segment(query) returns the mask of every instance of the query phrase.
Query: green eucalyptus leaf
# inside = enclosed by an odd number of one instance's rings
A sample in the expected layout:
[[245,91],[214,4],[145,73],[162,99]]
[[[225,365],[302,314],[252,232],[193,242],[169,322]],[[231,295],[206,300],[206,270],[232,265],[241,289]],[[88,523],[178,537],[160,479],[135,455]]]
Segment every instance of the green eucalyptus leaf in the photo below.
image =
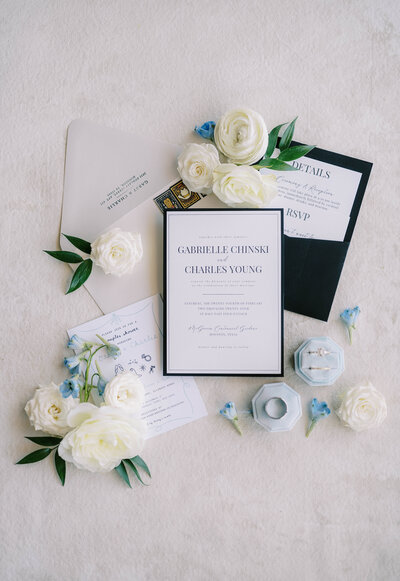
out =
[[301,145],[299,146],[294,146],[283,151],[281,151],[277,159],[284,161],[292,161],[304,156],[316,147],[314,146]]
[[52,449],[50,448],[42,448],[40,449],[35,451],[22,458],[22,459],[17,462],[17,464],[26,464],[38,462],[42,460],[48,456],[52,451]]
[[87,254],[91,254],[91,243],[80,238],[63,234],[63,236],[69,240],[74,246],[83,252]]
[[132,461],[133,460],[127,459],[125,460],[124,460],[134,473],[136,477],[143,485],[147,486],[147,484],[145,484],[140,475],[138,470]]
[[87,259],[81,263],[78,267],[73,276],[71,281],[70,286],[66,294],[72,293],[80,287],[87,280],[91,273],[92,269],[93,263],[91,259]]
[[65,482],[66,472],[66,463],[64,459],[59,456],[58,449],[57,451],[56,449],[54,458],[55,466],[56,470],[62,484],[64,486]]
[[288,126],[285,130],[280,141],[279,148],[282,151],[288,148],[289,147],[293,137],[297,116]]
[[139,456],[134,456],[136,457],[131,458],[131,461],[138,467],[142,468],[151,479],[151,474],[149,469],[147,465],[143,459]]
[[44,252],[60,261],[68,263],[79,263],[83,261],[83,258],[74,252],[64,251],[50,251],[44,250]]
[[283,123],[273,128],[269,134],[268,146],[265,155],[265,157],[270,157],[273,153],[276,147],[278,137],[280,129],[287,123]]
[[47,436],[43,437],[24,437],[27,439],[41,446],[58,446],[62,439],[61,437],[54,437]]
[[121,462],[115,469],[120,476],[127,484],[131,489],[131,486],[128,474],[126,469],[125,466],[122,461]]
[[280,160],[276,158],[265,158],[259,162],[256,166],[252,166],[258,169],[263,167],[268,169],[280,171],[297,171],[297,169],[291,166],[285,162]]

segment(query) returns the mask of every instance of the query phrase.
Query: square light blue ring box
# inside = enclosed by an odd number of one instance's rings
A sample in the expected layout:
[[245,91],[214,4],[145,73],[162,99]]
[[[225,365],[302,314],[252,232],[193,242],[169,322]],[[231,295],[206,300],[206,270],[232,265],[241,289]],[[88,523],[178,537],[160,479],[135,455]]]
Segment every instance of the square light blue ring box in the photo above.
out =
[[294,357],[295,370],[298,376],[311,386],[328,386],[333,384],[344,371],[344,353],[342,347],[328,337],[312,337],[304,342],[295,352]]

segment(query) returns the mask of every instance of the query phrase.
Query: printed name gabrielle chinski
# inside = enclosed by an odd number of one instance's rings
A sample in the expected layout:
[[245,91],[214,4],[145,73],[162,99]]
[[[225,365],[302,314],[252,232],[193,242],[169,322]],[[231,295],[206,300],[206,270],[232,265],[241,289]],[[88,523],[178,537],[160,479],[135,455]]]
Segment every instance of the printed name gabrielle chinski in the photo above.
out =
[[165,275],[164,288],[165,312],[164,373],[168,375],[249,375],[278,376],[282,374],[283,340],[282,253],[282,209],[205,210],[196,209],[183,212],[168,209],[164,215],[165,257]]

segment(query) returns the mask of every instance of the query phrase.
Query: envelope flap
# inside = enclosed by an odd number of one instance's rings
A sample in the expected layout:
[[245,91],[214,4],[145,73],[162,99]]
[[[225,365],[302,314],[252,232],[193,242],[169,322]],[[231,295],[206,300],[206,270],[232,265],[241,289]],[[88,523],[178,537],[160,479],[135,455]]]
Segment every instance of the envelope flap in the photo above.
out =
[[177,177],[176,166],[177,146],[155,141],[128,133],[104,127],[85,120],[75,120],[69,126],[67,139],[62,220],[61,231],[66,234],[79,236],[90,241],[96,238],[98,234],[108,228],[116,221]]

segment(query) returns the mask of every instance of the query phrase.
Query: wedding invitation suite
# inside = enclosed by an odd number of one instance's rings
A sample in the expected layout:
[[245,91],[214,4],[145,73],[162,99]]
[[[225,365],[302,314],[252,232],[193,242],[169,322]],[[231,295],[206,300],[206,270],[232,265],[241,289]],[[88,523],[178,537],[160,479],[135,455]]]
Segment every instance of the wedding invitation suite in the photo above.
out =
[[281,376],[283,371],[282,214],[282,210],[270,209],[248,210],[230,209],[204,210],[199,209],[186,211],[166,210],[164,217],[164,280],[165,319],[164,370],[165,375],[248,375]]
[[[147,424],[147,438],[160,434],[207,415],[206,409],[194,379],[190,377],[164,377],[162,371],[162,312],[163,306],[159,294],[74,328],[68,331],[69,338],[75,334],[89,341],[99,341],[96,335],[100,335],[106,340],[119,346],[122,354],[116,359],[108,358],[101,349],[98,359],[103,376],[108,379],[121,372],[130,371],[136,374],[144,384],[146,394],[141,417]],[[91,392],[96,395],[96,389]],[[97,372],[94,367],[92,373]]]

